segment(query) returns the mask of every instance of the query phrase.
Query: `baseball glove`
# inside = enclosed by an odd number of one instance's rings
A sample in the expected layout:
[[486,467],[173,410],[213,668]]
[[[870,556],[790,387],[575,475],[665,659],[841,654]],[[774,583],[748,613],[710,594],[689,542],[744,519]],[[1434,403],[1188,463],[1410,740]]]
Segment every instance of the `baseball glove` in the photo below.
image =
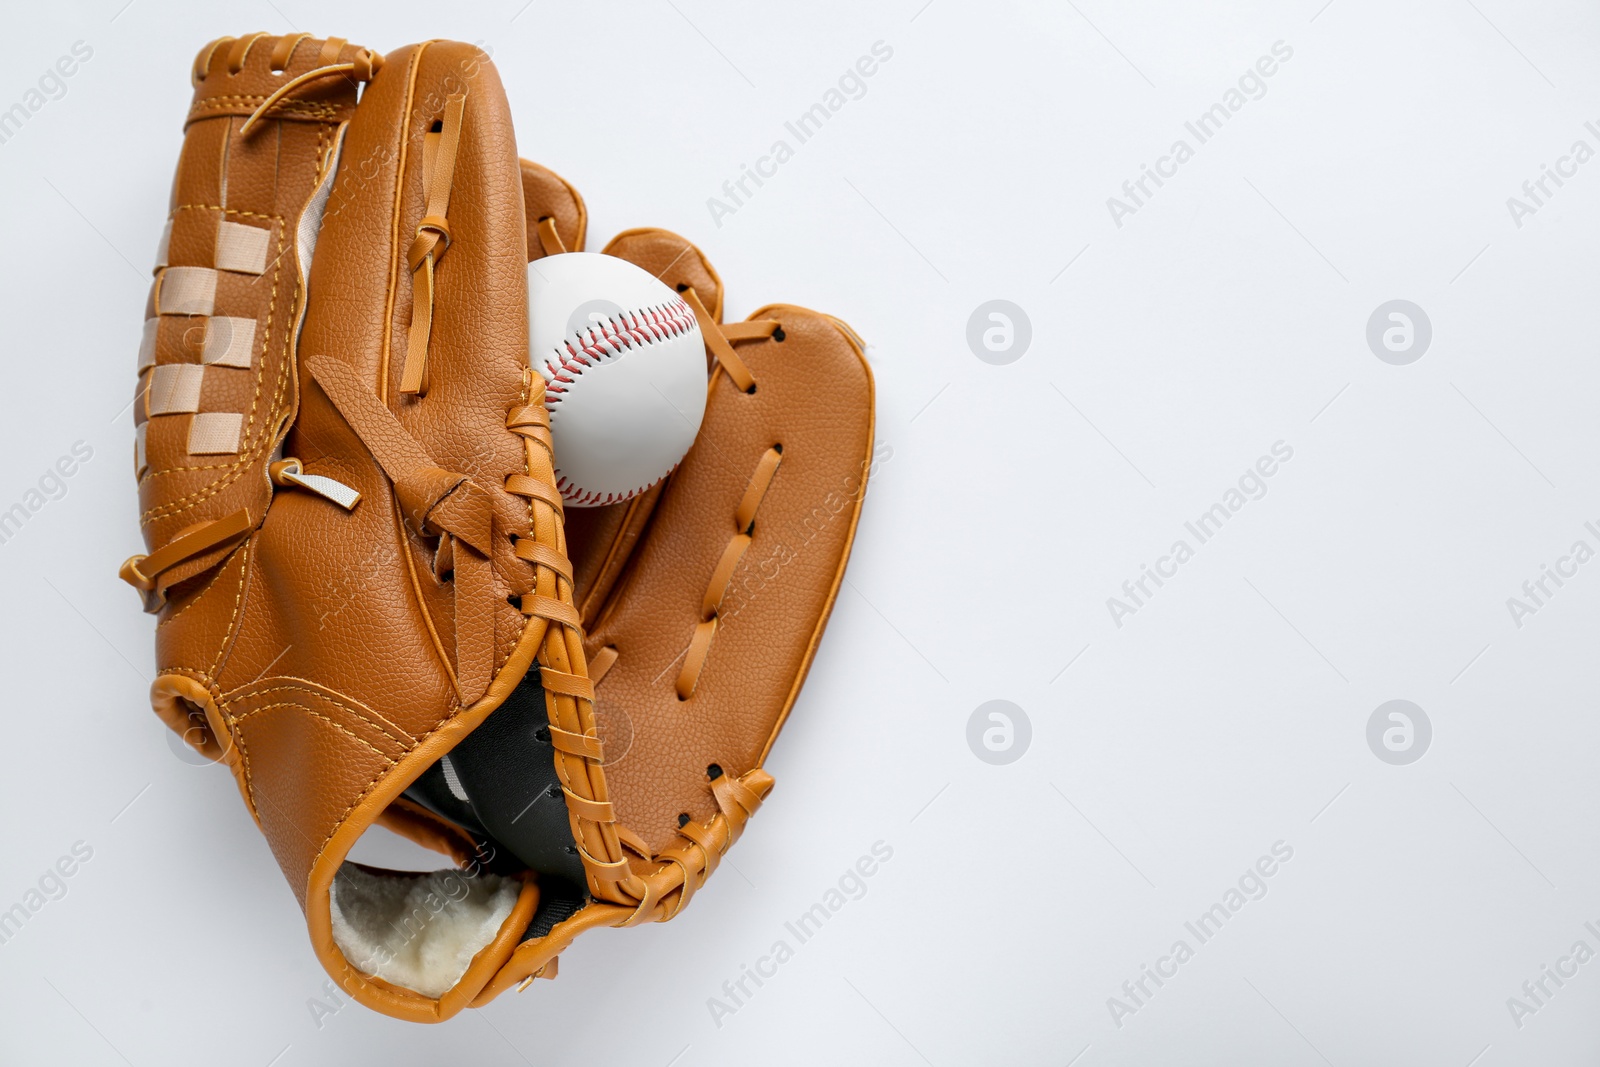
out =
[[[492,63],[474,46],[433,41],[381,56],[338,39],[253,34],[203,48],[140,349],[135,462],[147,551],[121,570],[157,617],[154,710],[201,752],[226,764],[306,914],[313,949],[332,977],[359,1002],[402,1019],[437,1022],[535,975],[553,976],[556,957],[582,930],[673,918],[709,875],[772,787],[761,763],[797,696],[842,577],[872,456],[872,382],[853,334],[829,317],[779,304],[724,325],[721,282],[693,245],[661,230],[628,231],[606,249],[659,275],[694,308],[708,347],[708,404],[698,440],[667,483],[610,509],[565,509],[558,491],[542,381],[529,362],[526,261],[583,247],[587,217],[577,193],[550,172],[517,159],[508,105]],[[376,823],[450,857],[449,870],[396,872],[349,861],[351,846]]]

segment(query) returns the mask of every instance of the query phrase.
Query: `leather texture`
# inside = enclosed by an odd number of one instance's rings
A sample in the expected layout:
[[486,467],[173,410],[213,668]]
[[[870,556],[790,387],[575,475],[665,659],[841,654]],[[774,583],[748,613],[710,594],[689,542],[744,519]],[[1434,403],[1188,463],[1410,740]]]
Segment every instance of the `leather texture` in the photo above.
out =
[[[772,304],[742,323],[722,324],[723,284],[697,247],[666,230],[628,230],[605,249],[651,271],[697,306],[708,349],[708,405],[699,438],[669,481],[625,505],[565,513],[557,491],[542,381],[528,365],[526,261],[584,247],[588,216],[577,191],[544,167],[518,160],[508,104],[493,64],[474,46],[437,40],[380,55],[339,40],[251,34],[202,48],[140,360],[136,463],[146,551],[122,570],[157,618],[153,708],[170,727],[229,769],[306,916],[312,947],[331,976],[360,1003],[404,1020],[439,1022],[534,975],[554,976],[556,955],[587,929],[670,919],[684,908],[773,786],[762,764],[803,683],[841,581],[862,501],[873,441],[873,382],[854,334],[828,315]],[[433,998],[362,973],[344,958],[332,934],[328,893],[355,840],[378,823],[474,869],[518,876],[523,888],[509,918],[452,989]],[[530,787],[560,806],[514,854],[487,855],[486,844],[507,837]],[[441,759],[456,748],[469,774],[499,781],[465,809],[440,798]],[[520,782],[513,753],[526,749],[541,764]]]
[[[165,718],[231,766],[248,805],[307,915],[314,946],[332,975],[359,1000],[406,1018],[442,1018],[463,1006],[495,969],[489,956],[437,1001],[366,979],[345,961],[330,937],[327,889],[349,846],[407,784],[483,720],[521,681],[549,624],[518,609],[517,598],[535,593],[538,567],[517,556],[512,537],[534,538],[530,501],[503,488],[509,477],[529,478],[528,440],[508,427],[508,416],[531,405],[537,385],[527,367],[524,198],[508,109],[494,67],[472,46],[437,41],[392,52],[355,103],[355,87],[335,75],[266,113],[246,136],[239,128],[281,77],[269,68],[276,39],[252,36],[237,73],[227,65],[238,41],[209,48],[179,166],[171,263],[191,262],[207,244],[181,235],[190,201],[220,205],[209,214],[271,208],[275,229],[291,234],[336,136],[343,135],[339,167],[305,284],[286,269],[277,289],[251,291],[254,305],[217,296],[218,313],[256,316],[273,358],[260,361],[285,455],[360,492],[361,502],[350,512],[313,493],[272,486],[265,473],[271,437],[236,480],[238,496],[145,529],[153,550],[178,525],[246,507],[254,525],[244,540],[191,560],[159,612],[154,702]],[[437,267],[430,347],[431,388],[424,397],[402,397],[398,382],[413,310],[413,284],[404,256],[423,218],[426,139],[454,96],[465,99],[449,214],[452,242]],[[142,487],[149,508],[171,507],[197,491],[148,474]],[[531,878],[500,940],[503,958],[520,937],[537,903]],[[303,72],[323,61],[321,41],[301,40],[287,73]],[[160,446],[152,428],[146,442],[153,471],[168,466]],[[297,343],[290,327],[304,313]]]
[[[713,361],[706,416],[696,443],[672,477],[655,491],[626,503],[568,513],[567,526],[578,601],[583,607],[589,662],[610,663],[594,685],[608,794],[648,898],[630,909],[626,897],[601,898],[539,936],[529,936],[473,1003],[480,1006],[521,979],[540,975],[577,936],[588,929],[672,918],[715,869],[717,859],[744,826],[736,805],[725,803],[719,784],[745,782],[764,797],[772,782],[760,767],[799,694],[842,580],[872,461],[874,409],[872,378],[856,336],[835,319],[791,305],[770,305],[728,329],[755,380],[755,392],[739,391]],[[651,271],[680,292],[693,289],[720,319],[723,283],[699,248],[669,230],[641,229],[621,233],[604,249]],[[756,473],[774,444],[783,456],[745,530],[749,539],[718,609],[723,613],[693,695],[680,701],[671,677],[705,619],[706,593],[739,530]],[[530,219],[549,208],[529,207]]]
[[[191,76],[196,90],[185,124],[183,151],[173,184],[168,234],[144,315],[155,325],[154,366],[203,367],[199,411],[243,414],[241,446],[233,456],[190,456],[187,447],[191,414],[149,415],[149,394],[155,368],[139,375],[135,422],[143,427],[145,468],[139,477],[141,528],[152,552],[188,528],[244,509],[258,522],[273,494],[264,470],[293,416],[298,392],[290,349],[303,291],[297,274],[295,221],[327,164],[335,132],[354,113],[357,86],[340,78],[320,82],[276,115],[271,136],[238,137],[237,128],[285,77],[304,73],[319,63],[319,42],[302,42],[281,74],[271,69],[272,39],[255,34],[237,41],[216,42],[200,53]],[[204,314],[159,313],[163,285],[180,270],[216,270],[212,308]],[[260,274],[216,269],[219,235],[225,222],[263,231],[267,254]],[[207,337],[226,327],[211,319],[254,322],[249,367],[202,366]],[[166,588],[213,568],[226,547],[186,561],[165,574]],[[345,44],[335,54],[349,60],[362,50]]]
[[[591,650],[614,647],[620,656],[597,689],[601,737],[626,729],[632,734],[631,754],[606,768],[620,820],[658,852],[674,841],[681,813],[708,822],[716,810],[706,786],[708,766],[738,776],[761,765],[802,684],[837,591],[858,517],[872,449],[871,379],[861,355],[829,318],[800,308],[775,304],[751,317],[778,319],[785,338],[740,347],[757,381],[756,393],[741,393],[723,373],[713,378],[702,434],[712,445],[692,449],[662,495],[649,531],[587,639]],[[722,608],[706,668],[691,697],[681,701],[672,686],[673,666],[691,642],[713,572],[736,531],[735,511],[764,452],[781,445],[783,460],[757,513],[752,537]]]

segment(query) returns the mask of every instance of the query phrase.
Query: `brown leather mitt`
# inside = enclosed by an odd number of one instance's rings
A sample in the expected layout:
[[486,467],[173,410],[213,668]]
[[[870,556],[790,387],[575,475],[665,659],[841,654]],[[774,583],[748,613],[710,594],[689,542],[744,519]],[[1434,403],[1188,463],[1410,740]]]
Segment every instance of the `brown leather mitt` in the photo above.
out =
[[[533,975],[553,976],[555,956],[586,928],[671,919],[716,866],[773,784],[760,765],[797,695],[842,577],[872,454],[872,382],[852,333],[825,316],[780,304],[723,325],[721,283],[694,246],[664,231],[630,231],[606,249],[657,273],[695,307],[709,354],[708,404],[698,439],[668,483],[611,509],[566,510],[557,491],[542,379],[529,368],[526,260],[582,247],[586,219],[578,195],[548,171],[518,161],[505,94],[489,59],[471,45],[431,41],[382,56],[335,39],[253,34],[203,48],[140,349],[135,460],[147,551],[121,570],[157,617],[154,710],[202,752],[226,764],[304,910],[318,959],[355,1000],[404,1020],[439,1021]],[[454,866],[427,872],[388,871],[348,861],[351,846],[375,823],[449,856]]]

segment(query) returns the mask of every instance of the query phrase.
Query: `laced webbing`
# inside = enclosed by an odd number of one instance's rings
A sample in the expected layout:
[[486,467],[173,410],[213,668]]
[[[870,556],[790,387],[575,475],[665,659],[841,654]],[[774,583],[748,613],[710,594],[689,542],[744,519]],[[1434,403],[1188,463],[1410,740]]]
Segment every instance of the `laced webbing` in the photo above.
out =
[[[581,619],[572,604],[572,570],[563,553],[529,538],[518,538],[514,553],[542,569],[533,592],[519,598],[523,614],[546,620],[548,627],[540,661],[558,775],[573,827],[574,840],[595,898],[628,907],[615,926],[668,920],[678,913],[710,874],[772,788],[772,777],[758,767],[736,778],[712,767],[710,789],[718,812],[705,824],[686,817],[669,847],[655,855],[641,837],[616,821],[616,811],[607,793],[602,746],[592,712],[596,686],[620,660],[615,646],[599,648],[592,658],[583,657]],[[781,463],[782,447],[776,444],[763,453],[732,516],[735,529],[702,602],[704,613],[679,686],[680,696],[691,696],[708,652],[723,598],[752,535],[754,520]],[[542,378],[530,374],[528,403],[508,416],[506,427],[524,438],[529,473],[506,478],[505,490],[530,500],[537,531],[544,527],[557,539],[564,502],[553,486],[553,448]],[[754,376],[732,351],[731,340],[783,339],[778,322],[763,320],[721,327],[689,290],[684,298],[697,311],[709,351],[725,350],[718,363],[744,392],[754,386]]]
[[544,621],[546,627],[539,658],[558,776],[568,807],[576,849],[588,875],[590,892],[606,901],[634,903],[646,892],[644,881],[634,874],[624,854],[606,787],[601,748],[593,711],[594,693],[583,656],[581,621],[573,604],[572,568],[560,550],[563,501],[554,486],[554,453],[542,378],[529,370],[525,379],[528,393],[525,404],[507,415],[506,428],[523,439],[526,473],[510,475],[503,484],[507,492],[528,499],[534,536],[518,538],[514,553],[536,566],[535,588],[518,599],[523,614]]

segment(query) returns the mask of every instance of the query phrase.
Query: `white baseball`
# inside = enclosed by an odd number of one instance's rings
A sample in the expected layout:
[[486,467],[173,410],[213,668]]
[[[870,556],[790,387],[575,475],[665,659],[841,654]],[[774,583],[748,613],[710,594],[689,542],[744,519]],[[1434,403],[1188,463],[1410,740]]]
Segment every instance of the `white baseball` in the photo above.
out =
[[706,355],[693,311],[678,294],[649,273],[622,259],[597,253],[568,253],[537,259],[528,265],[531,366],[543,376],[555,450],[557,485],[565,502],[573,506],[598,506],[625,500],[646,490],[672,472],[692,444],[703,418],[707,387]]

